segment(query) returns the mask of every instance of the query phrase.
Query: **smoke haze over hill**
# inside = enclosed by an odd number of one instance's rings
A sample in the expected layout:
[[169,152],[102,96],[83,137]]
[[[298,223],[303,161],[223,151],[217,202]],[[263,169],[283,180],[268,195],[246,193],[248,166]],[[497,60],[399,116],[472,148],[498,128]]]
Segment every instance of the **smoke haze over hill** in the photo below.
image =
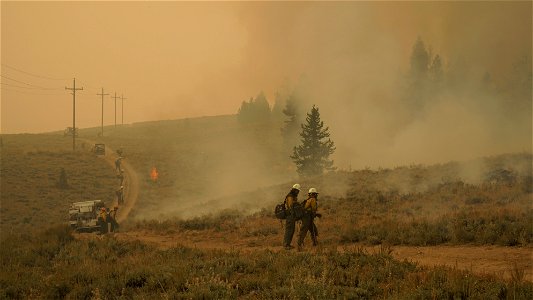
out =
[[[177,2],[42,2],[2,2],[2,90],[1,125],[3,133],[50,131],[72,126],[72,98],[63,87],[72,87],[72,76],[84,90],[77,93],[77,127],[91,127],[100,125],[100,97],[96,95],[103,86],[106,93],[125,95],[124,118],[125,123],[235,113],[241,102],[263,90],[272,105],[277,91],[298,87],[306,104],[302,111],[309,111],[312,104],[317,104],[337,146],[334,158],[340,168],[374,167],[453,160],[513,151],[531,151],[531,105],[512,102],[512,98],[479,92],[477,84],[489,72],[492,88],[504,88],[513,79],[514,65],[522,57],[527,57],[531,66],[531,2],[333,2],[211,3]],[[440,54],[446,74],[461,74],[454,80],[466,83],[427,98],[423,107],[416,113],[405,102],[404,87],[413,45],[419,36],[433,55]],[[114,122],[114,102],[108,95],[105,100],[104,123],[108,125]],[[119,99],[117,121],[121,121],[121,104]]]

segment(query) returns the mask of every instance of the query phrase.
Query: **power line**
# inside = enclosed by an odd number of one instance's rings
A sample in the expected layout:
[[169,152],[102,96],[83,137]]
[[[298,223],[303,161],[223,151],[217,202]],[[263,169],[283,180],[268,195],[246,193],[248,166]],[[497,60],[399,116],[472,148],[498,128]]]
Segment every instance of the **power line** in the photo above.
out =
[[7,88],[0,87],[1,90],[8,92],[14,92],[22,94],[35,95],[46,96],[50,96],[65,95],[62,93],[49,94],[37,93],[33,93],[25,91],[23,91]]
[[70,78],[54,78],[46,76],[39,75],[24,71],[14,67],[1,63],[1,65],[8,68],[25,74],[36,77],[51,80],[67,80]]
[[10,84],[8,83],[0,82],[1,85],[4,85],[17,88],[33,89],[38,89],[40,88],[32,87],[22,86]]
[[[31,87],[35,89],[52,90],[58,90],[62,88],[50,88],[42,87],[37,85],[31,84],[26,82],[11,78],[7,76],[3,75],[0,74],[0,77],[13,81],[24,84]],[[21,87],[24,88],[26,87]],[[9,85],[8,83],[7,85]]]

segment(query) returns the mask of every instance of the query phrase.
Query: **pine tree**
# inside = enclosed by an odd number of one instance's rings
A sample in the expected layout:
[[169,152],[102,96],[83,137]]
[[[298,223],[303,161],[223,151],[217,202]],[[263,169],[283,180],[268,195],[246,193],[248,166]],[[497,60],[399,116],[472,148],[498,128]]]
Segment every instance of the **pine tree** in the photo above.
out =
[[424,44],[424,43],[419,36],[413,47],[410,63],[411,70],[411,75],[414,80],[418,80],[423,79],[426,77],[430,60],[430,56]]
[[275,99],[274,104],[272,108],[272,117],[276,120],[277,120],[281,121],[283,117],[283,112],[286,101],[286,100],[282,98],[281,94],[278,91],[275,96]]
[[283,137],[284,150],[289,154],[292,150],[296,143],[298,136],[298,131],[300,123],[300,119],[298,113],[298,103],[297,99],[293,93],[289,96],[285,102],[285,107],[282,112],[287,119],[284,121],[284,125],[281,129],[282,139]]
[[[428,51],[424,43],[420,37],[418,38],[413,46],[410,61],[410,68],[406,83],[407,83],[404,98],[412,115],[415,116],[423,112],[423,109],[431,95],[433,89],[431,83],[430,77],[434,76],[435,78],[442,75],[440,73],[442,69],[440,57],[438,54],[435,60],[431,61],[431,51]],[[433,67],[431,71],[429,67]]]
[[438,83],[442,82],[444,71],[443,73],[442,62],[440,56],[437,54],[434,58],[429,68],[429,72],[431,79],[433,82]]
[[237,116],[239,121],[244,122],[264,122],[269,120],[271,112],[270,107],[263,92],[260,92],[256,98],[252,98],[247,102],[243,101],[238,111]]
[[310,113],[307,114],[306,123],[301,125],[302,131],[300,134],[302,144],[294,148],[291,158],[297,166],[297,172],[302,176],[320,175],[326,170],[334,170],[333,164],[333,160],[329,160],[329,156],[335,152],[334,142],[329,139],[329,127],[324,128],[324,124],[320,119],[320,115],[318,107],[313,106]]

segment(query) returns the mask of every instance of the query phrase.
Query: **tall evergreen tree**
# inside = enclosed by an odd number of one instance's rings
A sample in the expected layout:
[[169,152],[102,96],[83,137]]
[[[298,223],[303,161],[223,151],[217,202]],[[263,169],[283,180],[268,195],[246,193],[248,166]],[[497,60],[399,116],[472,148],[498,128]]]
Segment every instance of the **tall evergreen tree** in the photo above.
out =
[[281,129],[281,132],[285,148],[285,150],[290,153],[292,149],[296,144],[295,140],[296,141],[298,137],[298,131],[300,123],[300,119],[298,115],[298,101],[297,101],[294,93],[289,96],[285,102],[285,107],[282,112],[288,118],[284,121],[284,125]]
[[418,80],[422,79],[426,77],[430,60],[429,54],[425,47],[424,43],[419,36],[413,47],[410,61],[410,65],[411,69],[410,68],[411,75],[414,80]]
[[274,106],[273,104],[272,110],[272,114],[273,118],[277,120],[281,120],[283,117],[283,111],[285,104],[286,100],[283,98],[279,92],[276,92]]
[[302,144],[294,148],[291,158],[297,166],[297,172],[302,176],[320,175],[326,170],[334,170],[333,164],[333,160],[329,160],[329,156],[334,153],[335,149],[334,143],[330,138],[329,127],[324,127],[324,123],[321,121],[320,116],[319,109],[313,105],[310,113],[307,112],[306,123],[301,125],[302,131],[300,134]]
[[418,38],[413,46],[410,61],[410,68],[408,76],[406,78],[406,88],[403,96],[412,116],[416,116],[422,113],[426,105],[434,95],[436,91],[440,90],[443,83],[443,73],[441,57],[438,54],[432,59],[432,51],[427,49],[424,43],[420,37]]
[[263,91],[261,91],[256,97],[253,102],[254,104],[254,117],[259,120],[264,121],[268,120],[270,117],[271,111],[270,106]]
[[442,81],[444,72],[443,74],[442,62],[440,56],[437,54],[434,58],[429,68],[429,72],[431,79],[434,82],[439,83]]
[[264,122],[270,120],[270,113],[271,113],[269,104],[263,92],[261,92],[254,98],[250,98],[249,102],[243,101],[238,111],[237,115],[239,121],[244,122]]

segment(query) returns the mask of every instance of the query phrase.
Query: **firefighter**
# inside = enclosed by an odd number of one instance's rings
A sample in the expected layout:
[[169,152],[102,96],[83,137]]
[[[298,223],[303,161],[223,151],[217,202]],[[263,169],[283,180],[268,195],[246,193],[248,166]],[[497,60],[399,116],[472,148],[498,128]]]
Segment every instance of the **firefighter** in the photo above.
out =
[[120,185],[122,186],[124,181],[124,172],[122,169],[117,176],[117,177],[120,181]]
[[289,192],[286,196],[284,202],[287,214],[286,221],[284,239],[284,248],[287,250],[294,248],[291,244],[292,240],[295,230],[295,225],[297,220],[294,212],[293,207],[298,202],[297,198],[300,190],[300,184],[294,184]]
[[107,223],[111,224],[110,225],[110,231],[113,232],[117,230],[119,226],[116,220],[116,215],[118,211],[118,206],[114,206],[114,207],[109,213],[107,216]]
[[107,212],[105,207],[102,207],[98,216],[98,221],[100,228],[100,234],[104,234],[107,233],[108,229],[107,220]]
[[122,171],[121,166],[121,162],[123,158],[124,157],[120,156],[115,160],[116,172],[117,170],[120,174]]
[[117,201],[118,204],[123,204],[124,202],[124,186],[120,186],[120,188],[116,191]]
[[316,226],[314,223],[314,218],[321,215],[317,215],[318,201],[317,202],[318,194],[316,188],[310,188],[308,194],[308,199],[304,201],[303,205],[304,207],[304,214],[302,218],[302,226],[300,230],[298,241],[298,250],[301,251],[303,243],[308,231],[310,232],[313,246],[317,246],[317,231]]

